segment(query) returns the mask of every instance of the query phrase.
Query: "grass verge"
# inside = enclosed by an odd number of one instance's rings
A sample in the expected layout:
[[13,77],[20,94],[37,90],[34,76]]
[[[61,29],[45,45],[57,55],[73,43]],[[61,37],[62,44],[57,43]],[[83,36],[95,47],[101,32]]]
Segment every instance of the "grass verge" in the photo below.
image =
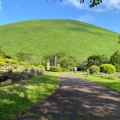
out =
[[86,73],[82,72],[78,73],[76,75],[86,80],[89,80],[103,85],[107,87],[112,89],[113,90],[118,91],[116,92],[120,92],[120,80],[113,80],[105,78],[98,77],[93,75],[90,75],[87,77]]
[[53,91],[57,89],[59,82],[58,78],[58,74],[56,73],[46,73],[46,74],[39,76],[37,76],[26,81],[23,81],[19,83],[5,86],[0,86],[0,120],[13,120],[15,114],[22,114],[26,113],[26,110],[32,105],[43,100],[47,97],[53,93]]

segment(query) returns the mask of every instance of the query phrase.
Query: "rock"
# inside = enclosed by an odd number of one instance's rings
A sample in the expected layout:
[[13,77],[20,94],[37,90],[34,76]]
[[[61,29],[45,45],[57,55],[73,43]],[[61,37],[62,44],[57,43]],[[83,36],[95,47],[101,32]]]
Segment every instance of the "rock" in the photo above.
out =
[[27,73],[28,77],[31,77],[29,78],[33,77],[33,74],[32,73]]
[[24,80],[28,79],[28,75],[26,74],[22,74],[22,80]]
[[45,71],[41,70],[43,71],[40,71],[40,74],[44,74]]
[[9,76],[7,75],[2,75],[0,78],[0,82],[1,82],[5,81],[9,79]]
[[19,81],[18,76],[16,75],[11,75],[9,76],[12,81],[15,82]]

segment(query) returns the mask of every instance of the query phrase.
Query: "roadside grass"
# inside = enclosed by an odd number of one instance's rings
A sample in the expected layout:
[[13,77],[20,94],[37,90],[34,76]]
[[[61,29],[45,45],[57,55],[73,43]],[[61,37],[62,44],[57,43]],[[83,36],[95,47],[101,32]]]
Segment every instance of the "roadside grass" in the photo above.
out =
[[54,73],[48,72],[50,73],[45,73],[44,75],[33,77],[35,78],[31,78],[26,81],[20,82],[19,83],[5,86],[0,85],[0,120],[13,120],[15,114],[25,114],[27,109],[32,105],[43,100],[54,92],[57,88],[59,84],[58,73]]
[[84,72],[78,72],[76,75],[83,79],[92,81],[103,85],[107,87],[112,89],[113,90],[118,91],[116,92],[120,92],[120,80],[118,79],[111,79],[103,78],[96,76],[92,75],[86,76],[88,75]]

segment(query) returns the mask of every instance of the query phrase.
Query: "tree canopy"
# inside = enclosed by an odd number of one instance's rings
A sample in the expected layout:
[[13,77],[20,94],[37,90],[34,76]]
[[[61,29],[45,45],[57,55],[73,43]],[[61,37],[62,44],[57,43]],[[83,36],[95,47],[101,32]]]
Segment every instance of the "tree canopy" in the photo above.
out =
[[[102,3],[102,0],[89,0],[90,4],[89,3],[90,8],[91,8],[98,5],[98,4]],[[86,1],[84,0],[80,0],[80,4],[84,3]],[[46,0],[52,2],[56,2],[58,0]],[[59,0],[61,2],[65,0]]]
[[97,65],[98,66],[102,64],[108,63],[109,62],[108,58],[104,55],[93,55],[89,57],[87,61],[87,66],[90,67],[93,65]]
[[110,63],[114,65],[119,73],[120,69],[120,51],[116,51],[111,57],[110,59]]
[[[90,8],[91,8],[98,5],[98,4],[102,3],[102,0],[89,0],[90,2]],[[80,3],[84,3],[85,0],[80,0]]]
[[120,45],[120,34],[118,37],[119,41],[118,42]]

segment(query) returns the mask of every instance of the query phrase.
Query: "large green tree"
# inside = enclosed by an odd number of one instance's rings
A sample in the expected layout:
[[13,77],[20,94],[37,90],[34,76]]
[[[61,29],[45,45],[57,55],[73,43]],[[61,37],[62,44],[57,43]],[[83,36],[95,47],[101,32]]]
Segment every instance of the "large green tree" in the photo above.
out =
[[[89,0],[90,4],[89,7],[90,5],[90,9],[91,8],[98,5],[98,4],[102,3],[102,0]],[[58,0],[46,0],[52,2],[56,2]],[[84,3],[86,1],[84,0],[78,0],[81,2],[79,3]],[[61,2],[65,0],[59,0]]]
[[102,64],[109,63],[109,59],[104,55],[92,55],[94,56],[90,56],[87,60],[87,66],[90,67],[93,65],[97,65],[98,66]]
[[111,57],[110,59],[110,63],[114,65],[116,67],[117,71],[120,71],[120,51],[116,51]]

